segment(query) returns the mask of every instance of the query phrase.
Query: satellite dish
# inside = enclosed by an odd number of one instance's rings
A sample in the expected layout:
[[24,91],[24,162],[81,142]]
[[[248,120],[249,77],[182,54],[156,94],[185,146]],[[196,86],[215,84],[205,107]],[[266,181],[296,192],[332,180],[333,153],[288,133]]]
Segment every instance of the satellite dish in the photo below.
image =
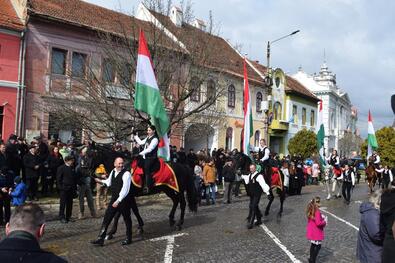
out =
[[395,94],[393,94],[391,98],[391,103],[392,109],[395,115]]

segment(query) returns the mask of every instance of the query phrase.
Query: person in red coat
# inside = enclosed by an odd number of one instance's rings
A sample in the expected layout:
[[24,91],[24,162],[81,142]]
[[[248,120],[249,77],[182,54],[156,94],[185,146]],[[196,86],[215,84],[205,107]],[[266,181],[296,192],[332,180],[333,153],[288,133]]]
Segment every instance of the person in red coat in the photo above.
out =
[[310,257],[308,261],[310,263],[315,263],[320,249],[322,241],[324,238],[324,228],[327,222],[327,217],[323,216],[319,210],[320,204],[320,198],[315,196],[309,203],[307,207],[307,215],[308,221],[306,231],[306,238],[310,241],[311,245],[310,250]]

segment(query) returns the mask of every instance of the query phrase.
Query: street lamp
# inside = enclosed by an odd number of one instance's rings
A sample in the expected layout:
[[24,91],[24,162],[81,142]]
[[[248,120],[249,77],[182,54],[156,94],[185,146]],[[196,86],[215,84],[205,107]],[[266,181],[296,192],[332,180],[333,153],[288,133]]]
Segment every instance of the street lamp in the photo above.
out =
[[267,44],[267,64],[265,80],[265,85],[267,89],[267,95],[268,107],[266,112],[265,129],[265,136],[267,144],[268,146],[269,144],[269,136],[268,131],[269,129],[268,116],[270,108],[271,101],[269,101],[269,95],[271,99],[271,88],[273,84],[272,75],[271,77],[270,58],[270,48],[271,44],[272,44],[279,41],[283,39],[294,35],[300,32],[300,30],[296,30],[291,33],[276,39],[272,41],[268,41]]

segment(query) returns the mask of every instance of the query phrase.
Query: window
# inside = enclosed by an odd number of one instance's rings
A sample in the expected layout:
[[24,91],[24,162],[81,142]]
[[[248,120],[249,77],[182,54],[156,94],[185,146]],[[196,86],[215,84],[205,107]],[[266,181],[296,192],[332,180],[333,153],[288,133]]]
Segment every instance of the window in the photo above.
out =
[[256,130],[254,137],[254,146],[257,147],[259,146],[260,136],[260,131],[258,130]]
[[196,77],[194,78],[192,78],[190,82],[190,87],[192,94],[191,92],[190,99],[191,101],[200,102],[201,87],[200,82]]
[[297,106],[295,105],[293,105],[292,112],[293,123],[296,123],[294,124],[298,123],[298,119]]
[[121,85],[125,86],[129,86],[131,81],[131,77],[132,67],[130,64],[126,63],[124,63],[120,68],[120,70],[118,74],[119,82]]
[[103,62],[103,72],[102,77],[103,81],[110,83],[114,83],[115,81],[115,70],[114,63],[109,59],[104,59]]
[[228,127],[226,131],[226,135],[225,150],[231,150],[232,148],[232,144],[233,132],[233,128],[229,127]]
[[306,108],[302,108],[302,125],[306,125]]
[[85,76],[86,66],[86,55],[81,53],[73,52],[72,59],[72,76],[75,77],[82,78]]
[[315,111],[313,110],[311,110],[310,121],[310,126],[313,127],[315,126]]
[[216,94],[216,89],[215,84],[213,80],[209,80],[207,84],[207,100],[211,100],[215,98]]
[[279,120],[281,119],[282,111],[282,107],[281,103],[277,102],[274,105],[274,118],[275,120]]
[[258,92],[256,96],[256,112],[262,112],[261,106],[262,102],[262,93],[260,92]]
[[228,88],[228,107],[234,108],[235,106],[236,94],[234,85],[230,85]]
[[51,73],[54,74],[65,75],[66,73],[66,65],[67,51],[62,49],[54,48],[52,49],[51,66]]

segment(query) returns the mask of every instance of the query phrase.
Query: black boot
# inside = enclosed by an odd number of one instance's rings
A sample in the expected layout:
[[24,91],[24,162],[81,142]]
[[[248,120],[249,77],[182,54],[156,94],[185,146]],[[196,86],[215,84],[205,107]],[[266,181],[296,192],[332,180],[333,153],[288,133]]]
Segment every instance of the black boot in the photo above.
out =
[[128,232],[127,230],[127,238],[123,241],[121,243],[122,246],[131,244],[132,243],[132,239],[131,228]]
[[95,245],[102,246],[104,245],[104,241],[106,236],[106,229],[104,228],[102,228],[99,233],[98,238],[96,240],[92,240],[90,243]]
[[261,217],[257,217],[257,221],[255,223],[256,226],[258,226],[262,224],[262,222]]
[[248,229],[252,229],[254,224],[255,217],[255,213],[252,213],[250,220],[248,222],[247,227]]

